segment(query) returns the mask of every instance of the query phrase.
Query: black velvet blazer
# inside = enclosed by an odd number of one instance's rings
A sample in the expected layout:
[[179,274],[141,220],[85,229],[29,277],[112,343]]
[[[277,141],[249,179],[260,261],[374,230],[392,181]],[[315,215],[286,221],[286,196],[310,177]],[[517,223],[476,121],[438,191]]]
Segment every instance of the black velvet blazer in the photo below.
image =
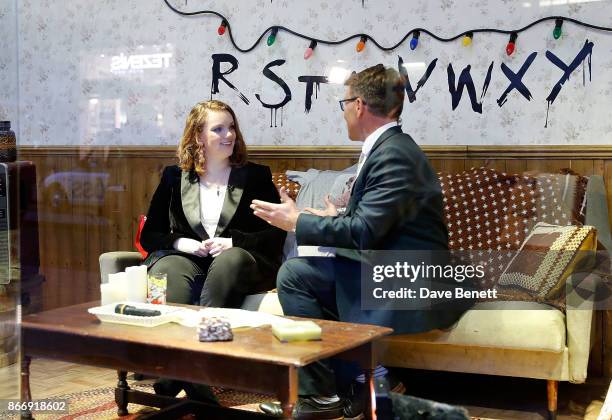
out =
[[[269,167],[248,162],[244,167],[233,167],[229,176],[228,185],[215,236],[232,238],[233,246],[242,248],[250,252],[257,262],[262,275],[275,277],[282,260],[282,252],[286,233],[255,216],[249,206],[253,199],[279,203],[280,198],[271,176]],[[164,169],[160,183],[153,196],[141,236],[141,245],[150,253],[144,263],[149,267],[162,257],[166,255],[182,253],[173,248],[174,240],[185,237],[200,241],[210,238],[201,223],[199,181],[196,171],[184,172],[177,166],[169,166]]]

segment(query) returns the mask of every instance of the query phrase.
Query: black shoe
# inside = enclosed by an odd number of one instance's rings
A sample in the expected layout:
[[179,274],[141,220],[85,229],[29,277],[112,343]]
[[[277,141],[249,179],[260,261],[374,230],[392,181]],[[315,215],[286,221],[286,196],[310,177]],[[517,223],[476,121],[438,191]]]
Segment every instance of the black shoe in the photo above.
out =
[[182,382],[184,389],[189,400],[201,402],[214,405],[220,405],[219,401],[213,392],[210,386],[203,384],[194,383],[188,382]]
[[390,392],[392,392],[400,394],[404,394],[406,391],[406,389],[403,383],[397,379],[390,375],[388,379],[389,383]]
[[351,384],[348,395],[343,398],[343,413],[346,420],[361,420],[365,418],[364,411],[366,400],[366,388],[364,384],[355,381]]
[[[343,411],[345,420],[360,420],[365,418],[364,413],[366,401],[366,388],[365,384],[357,382],[352,383],[349,394],[343,399],[344,403]],[[390,393],[391,392],[402,394],[407,390],[401,381],[391,375],[387,375],[385,378],[387,382]]]
[[365,401],[360,398],[350,398],[348,397],[343,399],[343,412],[345,420],[362,420],[365,418],[364,413]]
[[154,382],[153,387],[156,394],[169,397],[176,397],[180,392],[183,388],[183,384],[181,381],[170,379],[160,378]]
[[[344,419],[343,412],[343,406],[344,402],[341,400],[337,402],[325,404],[318,403],[310,398],[305,397],[305,398],[300,397],[297,401],[292,413],[292,418],[299,420],[339,420]],[[281,418],[283,415],[282,409],[280,404],[275,402],[260,403],[260,409],[265,413],[272,416]]]

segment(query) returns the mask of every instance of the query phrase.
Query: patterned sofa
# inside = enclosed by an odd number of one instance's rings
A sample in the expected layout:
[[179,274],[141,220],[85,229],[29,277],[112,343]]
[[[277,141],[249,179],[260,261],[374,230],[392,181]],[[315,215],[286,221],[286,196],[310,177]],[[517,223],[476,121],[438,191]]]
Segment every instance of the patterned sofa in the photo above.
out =
[[[548,408],[551,417],[556,417],[558,380],[581,383],[586,380],[589,355],[594,340],[593,303],[586,301],[580,306],[565,304],[566,296],[541,303],[517,289],[506,288],[506,302],[480,302],[464,314],[452,329],[421,334],[393,336],[382,340],[379,346],[379,357],[384,366],[546,379]],[[484,168],[479,168],[454,174],[438,173],[443,191],[450,248],[456,250],[494,250],[496,256],[487,260],[489,273],[481,284],[482,289],[493,287],[499,279],[494,273],[500,273],[510,262],[536,224],[541,222],[557,225],[589,225],[595,227],[601,248],[612,249],[605,188],[602,176],[583,177],[566,170],[556,174],[541,174],[515,175]],[[283,185],[296,195],[300,188],[276,173],[278,186]],[[277,312],[278,307],[271,295],[261,308]],[[590,282],[581,282],[580,287],[595,287],[598,279],[593,274]],[[571,276],[566,281],[570,286],[585,277]]]
[[[547,381],[548,408],[552,418],[556,415],[558,381],[585,382],[589,353],[593,343],[593,306],[587,301],[579,309],[565,304],[564,299],[546,303],[527,298],[518,291],[504,302],[480,302],[464,314],[455,326],[447,330],[413,335],[403,335],[386,338],[379,345],[379,358],[385,366],[487,374],[542,379]],[[450,248],[457,250],[494,250],[496,257],[485,262],[491,274],[482,281],[482,288],[495,286],[499,278],[493,274],[508,264],[514,254],[499,251],[517,251],[536,223],[545,222],[556,225],[588,225],[596,227],[599,243],[612,250],[605,189],[602,176],[581,177],[566,173],[522,176],[507,174],[481,167],[457,174],[439,174],[444,196],[446,222],[449,230]],[[131,252],[112,252],[99,256],[103,283],[108,273],[120,271],[126,266],[140,263],[140,254]],[[247,297],[242,308],[280,314],[282,310],[274,292]],[[277,187],[284,186],[294,198],[301,186],[286,179],[285,174],[273,174]],[[573,275],[566,280],[570,284],[576,281]],[[594,287],[596,281],[581,283]]]

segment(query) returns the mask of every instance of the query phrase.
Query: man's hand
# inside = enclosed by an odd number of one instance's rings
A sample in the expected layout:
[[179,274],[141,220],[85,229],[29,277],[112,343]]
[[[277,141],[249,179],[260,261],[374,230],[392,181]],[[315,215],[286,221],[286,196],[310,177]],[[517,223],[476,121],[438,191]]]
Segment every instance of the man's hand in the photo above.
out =
[[267,202],[259,200],[253,200],[250,207],[253,209],[255,215],[276,227],[286,231],[294,231],[296,226],[298,217],[300,213],[295,203],[287,194],[283,186],[280,190],[281,203],[279,204]]
[[231,238],[215,237],[216,238],[211,238],[204,241],[202,243],[208,250],[208,254],[214,257],[218,256],[222,252],[233,247],[233,242]]
[[338,214],[336,206],[330,201],[330,196],[328,193],[324,198],[325,205],[325,209],[316,209],[308,207],[303,211],[314,215],[323,217],[328,216],[337,216]]

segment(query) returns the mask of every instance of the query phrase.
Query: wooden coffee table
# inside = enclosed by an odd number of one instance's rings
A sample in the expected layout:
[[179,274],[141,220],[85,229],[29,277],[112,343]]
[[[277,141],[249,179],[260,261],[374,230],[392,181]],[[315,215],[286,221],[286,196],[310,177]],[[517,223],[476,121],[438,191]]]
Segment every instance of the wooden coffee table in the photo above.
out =
[[[168,378],[214,385],[239,390],[275,395],[281,403],[285,414],[289,418],[298,395],[298,368],[325,358],[335,357],[356,361],[364,368],[371,392],[373,388],[372,371],[377,364],[372,345],[375,340],[392,332],[390,328],[358,324],[315,320],[322,328],[322,341],[281,343],[272,334],[269,326],[239,330],[235,332],[233,341],[206,343],[198,341],[195,329],[172,323],[150,328],[100,322],[97,318],[87,312],[88,308],[98,306],[98,301],[27,315],[22,322],[22,341],[23,345],[21,394],[23,401],[30,401],[29,366],[31,357],[41,357],[118,370],[119,379],[115,394],[119,416],[126,415],[128,402],[176,410],[173,414],[181,412],[189,402],[133,390],[129,388],[126,378],[128,371]],[[244,418],[249,412],[234,410],[235,416],[228,414],[224,418]],[[208,410],[222,410],[209,405]],[[372,394],[369,394],[368,403],[372,402]]]

